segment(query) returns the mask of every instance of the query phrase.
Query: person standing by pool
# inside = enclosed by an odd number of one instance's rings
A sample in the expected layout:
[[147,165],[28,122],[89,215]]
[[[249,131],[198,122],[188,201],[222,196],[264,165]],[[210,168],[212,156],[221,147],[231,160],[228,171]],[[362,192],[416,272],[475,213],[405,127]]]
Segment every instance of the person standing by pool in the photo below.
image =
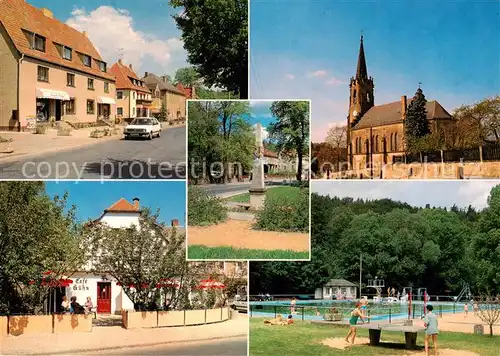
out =
[[362,303],[358,302],[357,301],[355,308],[351,313],[351,316],[349,320],[350,329],[345,339],[346,342],[349,342],[349,338],[352,334],[352,339],[351,343],[354,344],[355,339],[356,335],[356,325],[359,317],[362,320],[363,324],[365,320],[362,313],[360,309]]
[[368,299],[362,299],[361,302],[361,309],[363,316],[364,317],[365,317],[366,319],[367,315]]
[[468,303],[465,303],[464,306],[464,318],[466,318],[468,314]]
[[297,298],[293,297],[291,303],[291,314],[295,314],[296,303],[296,299]]
[[429,356],[429,340],[432,338],[434,348],[434,352],[435,356],[438,356],[438,346],[437,342],[438,330],[438,316],[433,313],[433,309],[432,305],[427,305],[426,308],[428,312],[424,318],[424,324],[426,329],[425,344],[425,348],[426,356]]

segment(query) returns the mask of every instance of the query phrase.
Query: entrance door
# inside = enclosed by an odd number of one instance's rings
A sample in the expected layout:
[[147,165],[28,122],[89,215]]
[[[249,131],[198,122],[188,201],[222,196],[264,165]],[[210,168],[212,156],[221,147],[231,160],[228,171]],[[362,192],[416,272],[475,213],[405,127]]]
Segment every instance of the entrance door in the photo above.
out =
[[97,285],[97,313],[108,314],[112,313],[111,312],[111,283],[109,282],[98,282]]
[[56,121],[60,121],[61,120],[62,102],[61,100],[55,100],[55,117]]

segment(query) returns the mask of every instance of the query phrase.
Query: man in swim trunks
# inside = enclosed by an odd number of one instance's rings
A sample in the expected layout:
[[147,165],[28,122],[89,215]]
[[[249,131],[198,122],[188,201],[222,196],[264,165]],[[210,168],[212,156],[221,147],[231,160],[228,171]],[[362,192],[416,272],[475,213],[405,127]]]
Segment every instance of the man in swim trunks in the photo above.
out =
[[351,312],[351,316],[349,320],[350,328],[348,333],[345,339],[346,342],[349,342],[349,338],[352,334],[352,338],[351,342],[353,345],[355,340],[356,334],[356,326],[358,319],[360,317],[364,324],[365,319],[360,309],[361,303],[357,301],[355,309]]

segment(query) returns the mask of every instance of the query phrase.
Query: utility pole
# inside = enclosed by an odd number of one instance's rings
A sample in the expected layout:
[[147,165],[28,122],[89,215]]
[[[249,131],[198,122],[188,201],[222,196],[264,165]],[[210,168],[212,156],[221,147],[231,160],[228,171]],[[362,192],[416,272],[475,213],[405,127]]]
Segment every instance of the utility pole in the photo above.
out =
[[361,300],[361,290],[362,286],[361,288],[362,280],[362,254],[360,254],[360,264],[359,281],[359,296]]

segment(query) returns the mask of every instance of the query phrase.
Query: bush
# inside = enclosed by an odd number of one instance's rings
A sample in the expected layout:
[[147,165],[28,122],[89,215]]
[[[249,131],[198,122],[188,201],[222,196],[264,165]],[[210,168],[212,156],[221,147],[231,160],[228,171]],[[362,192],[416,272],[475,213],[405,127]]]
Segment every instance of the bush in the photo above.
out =
[[43,124],[37,124],[35,130],[35,134],[46,134],[48,127],[47,125]]
[[94,130],[90,133],[90,137],[93,138],[100,138],[104,136],[105,134],[104,130],[96,129]]
[[309,188],[309,180],[304,180],[306,181],[295,181],[291,183],[291,186],[295,187],[304,188]]
[[304,232],[309,232],[309,189],[301,189],[299,194],[286,196],[278,195],[268,195],[265,200],[264,209],[257,213],[257,227],[261,229],[273,231]]
[[199,187],[194,186],[190,186],[188,190],[188,223],[192,226],[204,226],[217,224],[226,220],[227,218],[227,209],[219,198],[209,195],[206,191]]
[[69,128],[59,128],[58,131],[58,136],[71,136],[71,131],[73,131]]

